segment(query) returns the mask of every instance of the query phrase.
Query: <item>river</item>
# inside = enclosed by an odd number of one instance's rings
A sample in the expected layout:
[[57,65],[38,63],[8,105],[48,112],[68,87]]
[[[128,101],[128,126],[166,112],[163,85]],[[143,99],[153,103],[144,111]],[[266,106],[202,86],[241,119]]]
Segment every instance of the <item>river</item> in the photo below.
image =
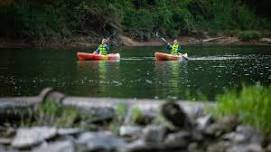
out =
[[61,49],[0,49],[0,96],[28,96],[37,95],[44,88],[49,86],[61,91],[68,95],[77,96],[109,97],[130,98],[167,99],[167,98],[197,100],[215,100],[215,96],[229,89],[240,89],[242,85],[261,84],[267,86],[271,84],[271,46],[192,46],[186,48],[189,57],[189,61],[182,62],[174,61],[155,61],[152,54],[156,51],[164,48],[160,47],[112,48],[121,54],[121,60],[117,62],[99,61],[77,61],[76,56],[77,50]]

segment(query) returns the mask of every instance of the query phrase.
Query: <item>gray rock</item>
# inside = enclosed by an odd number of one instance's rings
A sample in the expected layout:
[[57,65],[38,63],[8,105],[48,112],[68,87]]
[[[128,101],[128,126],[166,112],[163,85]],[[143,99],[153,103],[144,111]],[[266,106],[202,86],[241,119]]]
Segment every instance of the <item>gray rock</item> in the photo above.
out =
[[228,129],[227,126],[224,125],[219,123],[216,123],[212,124],[208,126],[207,126],[205,130],[203,130],[203,133],[210,136],[218,137],[220,136],[226,132],[227,132]]
[[190,143],[187,149],[188,151],[189,152],[204,152],[203,148],[200,147],[198,143],[194,142],[192,143]]
[[196,120],[197,128],[197,129],[202,130],[204,129],[214,121],[211,115],[205,115],[207,116],[200,117]]
[[246,136],[243,136],[245,135],[238,133],[233,132],[225,134],[222,138],[225,140],[228,140],[234,143],[235,144],[237,144],[249,142],[248,140],[250,139],[246,138]]
[[77,134],[81,132],[82,132],[82,130],[77,128],[60,128],[58,129],[57,130],[57,134],[62,136],[65,135],[72,135]]
[[167,129],[163,126],[146,126],[148,127],[144,128],[143,133],[143,137],[145,142],[148,143],[160,143],[164,140],[166,133]]
[[0,144],[0,152],[20,152],[17,150],[13,149],[9,147],[9,148],[4,146]]
[[141,135],[143,131],[141,130],[143,130],[142,127],[136,126],[121,126],[120,129],[120,136],[135,136],[137,137]]
[[257,143],[261,144],[262,143],[264,139],[260,132],[250,126],[243,126],[241,125],[237,127],[236,132],[237,133],[241,134],[249,141],[247,142],[253,143]]
[[266,152],[271,152],[271,144],[270,142],[266,149]]
[[6,151],[4,146],[0,144],[0,152],[2,152]]
[[255,144],[243,144],[235,145],[229,148],[226,152],[264,152],[263,147],[262,149],[261,145],[257,144],[253,143]]
[[191,137],[192,135],[192,140],[196,142],[202,142],[204,140],[204,136],[203,136],[202,132],[195,130],[193,132],[192,130]]
[[224,131],[228,132],[232,131],[238,126],[239,122],[238,117],[234,116],[225,116],[227,117],[223,117],[223,118],[218,120],[218,123],[223,124],[224,126],[228,126],[224,129],[227,129]]
[[115,114],[114,108],[112,107],[93,107],[89,109],[83,109],[82,107],[81,112],[84,114],[93,116],[92,117],[92,119],[87,122],[90,123],[98,123],[106,121],[113,119],[113,118]]
[[271,39],[269,38],[262,38],[261,37],[260,42],[267,43],[271,43]]
[[133,142],[126,145],[123,151],[128,152],[141,151],[145,151],[148,146],[147,145],[144,140],[140,139],[138,140],[137,140]]
[[227,148],[231,145],[230,144],[229,142],[219,141],[221,142],[210,144],[207,148],[207,152],[226,152]]
[[73,142],[69,141],[57,141],[57,142],[46,144],[44,144],[38,148],[36,148],[36,149],[32,151],[35,152],[75,152],[75,147]]
[[12,142],[12,147],[17,148],[26,148],[39,144],[45,140],[49,139],[57,135],[57,129],[53,127],[33,127],[31,128],[19,128],[15,137]]
[[127,152],[146,152],[163,151],[169,151],[169,149],[167,149],[163,143],[146,143],[144,140],[140,139],[138,140],[137,140],[133,142],[126,145],[122,151]]
[[203,131],[205,134],[217,137],[225,133],[233,131],[236,127],[238,123],[238,121],[236,117],[225,117],[212,124],[208,125],[207,126]]
[[187,147],[189,143],[191,140],[191,134],[189,132],[185,131],[180,131],[180,132],[169,134],[165,140],[165,142],[164,142],[167,146],[168,147],[174,147],[183,148]]
[[12,141],[12,139],[8,138],[1,138],[0,136],[0,144],[6,145],[10,145]]
[[126,143],[120,138],[113,136],[112,133],[108,132],[86,132],[88,133],[83,133],[79,138],[77,142],[77,144],[82,145],[86,148],[82,151],[98,151],[96,150],[105,151],[111,151],[119,149],[125,146]]

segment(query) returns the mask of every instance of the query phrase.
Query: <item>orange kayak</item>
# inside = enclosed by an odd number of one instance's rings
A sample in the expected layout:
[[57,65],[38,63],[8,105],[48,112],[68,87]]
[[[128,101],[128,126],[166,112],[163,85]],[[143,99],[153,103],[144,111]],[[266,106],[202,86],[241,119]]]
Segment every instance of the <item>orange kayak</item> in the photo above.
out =
[[119,60],[120,58],[120,54],[118,53],[111,54],[105,55],[98,54],[94,53],[78,52],[77,51],[77,56],[78,60]]
[[178,55],[174,55],[166,53],[159,52],[155,52],[155,56],[156,60],[164,61],[175,60],[182,60],[180,61],[184,60],[188,60],[188,56],[187,53]]

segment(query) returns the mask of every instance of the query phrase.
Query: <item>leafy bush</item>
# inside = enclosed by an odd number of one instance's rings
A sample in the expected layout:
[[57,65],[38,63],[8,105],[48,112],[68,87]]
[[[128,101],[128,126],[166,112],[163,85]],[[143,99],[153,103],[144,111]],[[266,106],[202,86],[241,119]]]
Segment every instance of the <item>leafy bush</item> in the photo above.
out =
[[243,41],[255,40],[260,38],[261,37],[261,33],[256,31],[243,31],[239,33],[239,39],[241,39]]
[[242,123],[251,125],[255,127],[265,133],[270,134],[271,132],[271,95],[270,97],[271,91],[271,87],[255,86],[252,86],[248,87],[243,87],[243,89],[238,93],[235,91],[229,91],[227,92],[223,95],[218,96],[217,100],[218,100],[217,106],[214,110],[215,115],[219,117],[221,117],[229,115],[238,116],[240,119]]
[[[8,37],[23,38],[34,40],[48,41],[51,38],[56,38],[63,39],[79,35],[87,36],[93,33],[104,36],[114,30],[126,32],[125,34],[133,35],[138,38],[149,38],[152,33],[159,31],[168,36],[173,38],[182,34],[188,34],[193,31],[206,30],[220,31],[229,30],[270,29],[271,24],[270,19],[257,16],[251,8],[247,6],[248,2],[237,0],[187,0],[179,1],[157,0],[135,0],[131,1],[123,0],[101,0],[97,1],[93,0],[43,0],[39,1],[33,0],[16,0],[9,3],[0,4],[0,16],[1,20],[0,29],[0,36]],[[244,41],[248,37],[245,36]]]

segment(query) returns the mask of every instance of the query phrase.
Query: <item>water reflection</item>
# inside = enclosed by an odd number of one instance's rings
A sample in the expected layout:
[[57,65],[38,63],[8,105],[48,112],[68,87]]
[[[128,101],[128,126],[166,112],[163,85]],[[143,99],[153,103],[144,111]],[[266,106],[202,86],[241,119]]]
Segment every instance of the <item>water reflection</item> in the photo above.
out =
[[[106,93],[111,88],[109,87],[119,85],[122,83],[116,80],[119,80],[119,61],[78,61],[78,67],[77,80],[81,81],[80,90],[79,88],[76,90],[86,91],[83,93],[88,95],[95,96],[100,96]],[[84,89],[81,88],[83,87]]]
[[[156,88],[157,94],[158,94],[163,97],[166,97],[175,99],[181,96],[183,96],[185,91],[187,87],[188,77],[188,73],[187,66],[188,62],[168,61],[155,61],[156,85],[157,83]],[[162,90],[161,88],[162,85]]]

